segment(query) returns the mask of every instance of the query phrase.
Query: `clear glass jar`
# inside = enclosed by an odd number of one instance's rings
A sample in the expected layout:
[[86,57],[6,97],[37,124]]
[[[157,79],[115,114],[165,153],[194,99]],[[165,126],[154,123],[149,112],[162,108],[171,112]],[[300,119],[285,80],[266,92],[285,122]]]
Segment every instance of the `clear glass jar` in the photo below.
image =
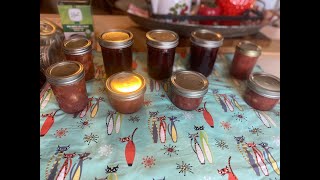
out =
[[76,61],[65,61],[54,64],[47,68],[46,73],[46,77],[48,82],[51,86],[53,93],[55,96],[59,106],[61,109],[63,111],[71,114],[82,111],[88,104],[88,98],[87,94],[84,69],[82,64]]
[[125,114],[130,114],[138,111],[143,105],[144,100],[144,96],[146,89],[146,83],[144,77],[139,74],[132,72],[126,71],[124,72],[116,73],[108,78],[106,82],[106,86],[108,98],[110,105],[118,112]]
[[239,42],[236,48],[231,67],[230,72],[231,75],[237,79],[244,80],[248,79],[250,74],[251,74],[254,67],[257,61],[257,60],[261,54],[261,47],[249,41],[241,41],[243,42]]
[[224,38],[221,34],[211,31],[203,29],[192,31],[190,39],[191,43],[190,52],[190,69],[201,73],[205,76],[208,77],[212,72],[216,59],[218,51],[220,46],[222,46]]
[[116,73],[123,71],[131,71],[132,69],[132,52],[131,48],[133,43],[133,35],[130,31],[118,29],[111,29],[101,34],[99,38],[99,45],[100,43],[102,53],[105,70],[107,77],[108,77]]
[[244,98],[245,102],[253,108],[258,110],[265,111],[271,110],[278,102],[280,99],[280,80],[278,77],[265,73],[252,73],[249,77],[246,90],[244,94]]
[[90,80],[94,78],[94,72],[95,74],[93,61],[92,46],[92,41],[84,37],[78,36],[65,41],[64,40],[63,47],[64,53],[67,60],[80,62],[84,67],[85,75],[85,81]]
[[170,88],[169,93],[168,95],[174,105],[183,110],[195,110],[201,103],[204,96],[207,92],[209,83],[206,77],[200,73],[193,71],[178,71],[171,76],[170,81]]
[[149,76],[157,80],[167,79],[168,78],[172,75],[172,71],[174,62],[175,54],[175,49],[179,42],[179,38],[178,34],[172,31],[166,30],[156,29],[158,30],[152,30],[146,33],[146,36],[147,40],[146,40],[148,51],[147,63]]

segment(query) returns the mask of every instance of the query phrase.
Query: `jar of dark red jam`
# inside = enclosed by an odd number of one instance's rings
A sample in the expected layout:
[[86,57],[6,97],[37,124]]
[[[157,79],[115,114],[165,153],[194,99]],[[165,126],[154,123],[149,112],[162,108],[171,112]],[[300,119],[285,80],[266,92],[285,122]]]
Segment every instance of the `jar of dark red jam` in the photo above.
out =
[[133,35],[130,31],[118,29],[111,29],[101,34],[99,38],[99,45],[100,43],[102,53],[105,70],[107,77],[111,76],[113,74],[123,71],[131,71],[132,69],[132,52],[131,48],[133,43]]
[[172,74],[173,65],[174,63],[175,53],[175,49],[179,42],[179,38],[178,34],[172,31],[166,30],[158,29],[156,30],[152,30],[146,33],[146,36],[147,40],[146,40],[148,51],[147,63],[149,76],[155,79],[160,80],[169,78]]
[[85,80],[90,80],[94,78],[94,68],[92,50],[92,41],[84,37],[78,36],[65,41],[64,41],[63,45],[63,49],[66,59],[72,61],[77,61],[81,63],[84,67],[85,75]]
[[191,43],[190,52],[190,69],[201,73],[205,76],[208,77],[212,72],[216,59],[218,51],[220,46],[222,46],[224,38],[221,34],[209,30],[201,29],[192,32],[191,35],[190,39]]
[[248,81],[247,82],[247,88],[244,94],[244,98],[245,102],[253,108],[258,110],[267,111],[272,109],[278,102],[280,98],[280,79],[277,77],[269,74],[263,73],[252,73],[249,77]]
[[242,80],[244,80],[248,79],[256,63],[258,58],[261,54],[261,47],[249,41],[241,41],[243,42],[239,42],[236,48],[231,67],[230,72],[231,75],[236,78]]
[[209,83],[206,77],[200,73],[193,71],[178,71],[171,76],[170,81],[170,91],[169,96],[173,104],[179,108],[183,110],[195,110],[201,103],[204,96],[207,92]]
[[76,61],[64,61],[52,65],[48,67],[45,73],[48,83],[50,84],[59,106],[61,109],[63,111],[71,114],[82,111],[87,105],[88,101],[86,86],[84,69],[82,64]]
[[117,73],[109,77],[106,82],[106,86],[108,98],[110,105],[117,111],[124,114],[130,114],[138,111],[143,105],[144,100],[144,96],[146,89],[146,83],[144,77],[139,74],[133,72],[125,71],[123,72]]

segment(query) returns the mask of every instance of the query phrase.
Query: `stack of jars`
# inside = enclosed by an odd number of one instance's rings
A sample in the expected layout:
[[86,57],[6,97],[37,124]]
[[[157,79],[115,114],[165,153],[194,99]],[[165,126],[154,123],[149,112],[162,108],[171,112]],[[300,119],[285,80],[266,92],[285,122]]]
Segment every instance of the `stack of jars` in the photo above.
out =
[[[178,71],[173,74],[173,68],[175,56],[175,50],[179,42],[179,38],[178,34],[172,31],[159,29],[146,32],[147,58],[148,75],[155,80],[160,80],[169,81],[169,88],[168,95],[172,102],[179,108],[185,110],[194,110],[200,105],[205,94],[207,93],[209,84],[207,77],[212,73],[217,56],[218,50],[222,46],[224,38],[221,34],[207,30],[197,30],[191,33],[190,64],[190,70]],[[132,55],[133,35],[130,31],[119,29],[111,29],[102,33],[99,37],[105,71],[108,78],[106,82],[106,87],[108,99],[110,104],[116,111],[126,114],[137,112],[143,105],[146,88],[146,79],[141,75],[132,71]],[[81,111],[87,107],[88,100],[86,86],[86,81],[93,79],[94,75],[94,71],[92,51],[92,44],[90,40],[79,36],[63,42],[63,47],[64,53],[67,61],[54,64],[46,70],[46,74],[48,81],[51,85],[60,107],[64,112],[71,113],[76,113]],[[280,80],[273,76],[263,73],[252,73],[252,69],[261,53],[261,48],[250,42],[244,41],[237,45],[236,50],[230,71],[230,74],[236,78],[244,80],[248,80],[248,89],[245,95],[245,101],[254,108],[262,110],[267,110],[273,107],[279,98],[279,86]]]

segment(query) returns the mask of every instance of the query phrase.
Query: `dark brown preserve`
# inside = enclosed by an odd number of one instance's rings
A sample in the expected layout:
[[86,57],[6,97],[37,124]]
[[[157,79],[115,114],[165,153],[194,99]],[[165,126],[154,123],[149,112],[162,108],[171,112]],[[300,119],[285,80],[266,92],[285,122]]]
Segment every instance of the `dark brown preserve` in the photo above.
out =
[[50,84],[59,106],[62,111],[72,114],[78,112],[82,111],[87,105],[88,101],[86,86],[86,82],[85,82],[83,65],[81,63],[74,61],[66,61],[54,64],[47,68],[46,73],[46,77],[49,84]]

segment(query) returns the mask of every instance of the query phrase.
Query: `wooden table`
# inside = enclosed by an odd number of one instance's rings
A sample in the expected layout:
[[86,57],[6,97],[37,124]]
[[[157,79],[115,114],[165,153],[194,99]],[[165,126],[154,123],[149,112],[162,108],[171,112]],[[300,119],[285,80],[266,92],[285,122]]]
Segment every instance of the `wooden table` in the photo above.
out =
[[[224,45],[220,48],[220,52],[234,52],[235,45],[241,40],[247,39],[255,42],[259,42],[263,49],[262,54],[258,61],[258,63],[265,71],[280,77],[280,39],[272,39],[267,42],[264,34],[260,33],[255,36],[251,36],[239,38],[229,38],[224,40]],[[130,31],[134,34],[134,40],[133,49],[136,51],[146,51],[145,35],[148,30],[145,29],[134,22],[127,16],[111,15],[94,15],[94,24],[95,36],[97,37],[103,32],[107,29],[116,28],[122,29],[126,29]],[[180,38],[180,42],[178,46],[177,51],[188,51],[190,43],[188,38]],[[46,18],[56,23],[61,26],[60,18],[58,14],[40,14],[40,17]],[[101,46],[97,45],[97,50],[100,51],[100,47]],[[265,29],[266,32],[271,30]]]

